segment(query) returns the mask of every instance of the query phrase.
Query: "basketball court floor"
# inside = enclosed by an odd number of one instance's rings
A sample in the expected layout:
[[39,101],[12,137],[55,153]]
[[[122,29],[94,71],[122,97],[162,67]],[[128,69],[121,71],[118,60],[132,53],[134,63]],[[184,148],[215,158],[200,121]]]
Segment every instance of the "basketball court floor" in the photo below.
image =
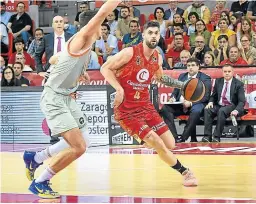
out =
[[[154,151],[136,146],[93,147],[89,149],[88,153],[84,155],[66,169],[52,179],[52,188],[61,194],[61,199],[41,199],[31,194],[28,190],[30,183],[26,178],[24,164],[22,158],[24,149],[38,150],[46,145],[41,145],[1,144],[1,202],[11,203],[40,203],[44,202],[69,203],[139,203],[143,202],[150,203],[158,203],[162,202],[169,203],[184,202],[203,203],[207,202],[216,203],[256,203],[256,142],[237,142],[233,139],[232,142],[223,142],[219,144],[188,143],[178,144],[174,152],[181,162],[192,169],[199,181],[199,186],[189,188],[182,186],[182,177],[176,172],[162,162]],[[41,173],[46,164],[37,169],[36,177]]]

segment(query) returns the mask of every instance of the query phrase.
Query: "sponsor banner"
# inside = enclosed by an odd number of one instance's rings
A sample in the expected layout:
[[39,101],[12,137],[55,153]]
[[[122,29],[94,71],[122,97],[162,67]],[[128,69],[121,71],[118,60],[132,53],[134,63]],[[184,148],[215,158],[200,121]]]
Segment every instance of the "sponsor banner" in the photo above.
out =
[[17,3],[21,2],[25,4],[25,11],[27,12],[29,9],[29,1],[27,0],[23,1],[17,0],[1,0],[6,3],[6,11],[11,12],[16,12]]
[[[125,5],[125,3],[127,3],[132,2],[133,4],[133,5],[137,6],[142,5],[146,5],[163,4],[167,4],[171,1],[167,0],[123,0],[122,3],[119,4],[119,6]],[[99,0],[95,1],[95,4],[96,8],[100,8],[106,0]],[[180,3],[185,2],[191,2],[191,0],[181,0],[179,1]]]
[[[41,112],[40,107],[41,88],[35,87],[28,87],[26,91],[14,91],[17,90],[21,90],[21,88],[17,88],[15,87],[1,92],[1,142],[6,143],[49,143],[50,140],[49,135],[49,129],[43,113]],[[78,91],[79,98],[76,100],[79,106],[86,117],[88,126],[89,137],[91,141],[92,145],[105,145],[109,144],[108,120],[107,101],[107,95],[106,88],[90,87],[81,87]]]

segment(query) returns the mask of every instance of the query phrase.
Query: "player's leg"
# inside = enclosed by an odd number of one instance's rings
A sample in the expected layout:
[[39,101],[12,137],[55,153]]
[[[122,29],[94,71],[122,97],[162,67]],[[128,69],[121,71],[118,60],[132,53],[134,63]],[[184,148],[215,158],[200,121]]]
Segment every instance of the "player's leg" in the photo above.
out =
[[[164,142],[161,138],[162,134],[160,137],[152,130],[146,134],[144,138],[142,138],[143,140],[153,148],[155,149],[159,156],[166,164],[174,169],[180,173],[183,177],[184,178],[183,185],[186,186],[190,187],[191,186],[197,186],[198,184],[196,179],[191,171],[187,168],[183,166],[180,162],[174,155],[166,146]],[[163,134],[167,136],[168,136],[168,133],[170,133],[169,129],[168,131]],[[173,138],[172,135],[169,135],[169,138]]]

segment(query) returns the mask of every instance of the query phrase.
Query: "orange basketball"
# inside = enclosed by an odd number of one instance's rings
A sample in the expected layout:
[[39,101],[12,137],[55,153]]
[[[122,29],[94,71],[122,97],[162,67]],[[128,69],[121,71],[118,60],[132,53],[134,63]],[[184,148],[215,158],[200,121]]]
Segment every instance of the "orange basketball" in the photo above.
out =
[[196,78],[192,78],[188,80],[184,86],[183,91],[183,95],[185,99],[185,100],[193,102],[195,102],[199,101],[204,97],[205,93],[205,87],[204,83]]

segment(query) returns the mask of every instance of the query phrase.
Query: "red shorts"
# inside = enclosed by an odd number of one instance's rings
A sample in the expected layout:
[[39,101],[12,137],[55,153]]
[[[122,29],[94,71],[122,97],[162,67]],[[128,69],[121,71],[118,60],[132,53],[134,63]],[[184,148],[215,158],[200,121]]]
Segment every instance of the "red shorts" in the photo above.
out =
[[116,116],[121,114],[125,114],[124,118],[117,119],[119,118],[115,117],[117,122],[119,122],[120,126],[130,135],[135,137],[139,137],[142,141],[146,135],[152,130],[156,132],[159,136],[169,130],[169,129],[163,120],[160,116],[155,109],[151,110],[149,110],[141,109],[141,110],[134,113],[128,114],[130,113],[121,113],[117,110],[118,113],[114,115]]

